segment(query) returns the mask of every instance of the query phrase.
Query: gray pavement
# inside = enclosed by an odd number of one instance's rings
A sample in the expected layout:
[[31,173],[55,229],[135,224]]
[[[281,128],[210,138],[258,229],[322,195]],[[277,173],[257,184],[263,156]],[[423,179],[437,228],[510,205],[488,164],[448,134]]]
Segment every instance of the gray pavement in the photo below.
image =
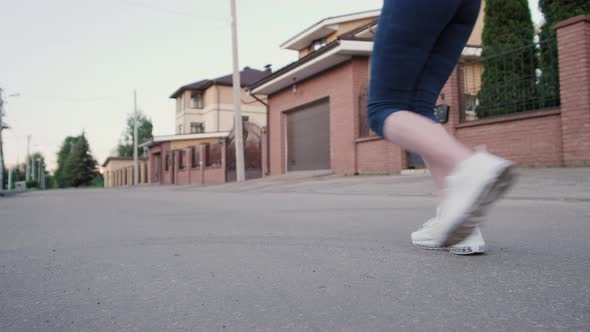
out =
[[426,175],[342,177],[329,176],[320,172],[299,174],[214,187],[146,187],[112,190],[71,190],[29,193],[0,199],[0,331],[430,331],[476,330],[481,331],[590,331],[590,168],[521,170],[520,184],[492,211],[483,231],[489,247],[489,254],[464,258],[443,252],[424,252],[409,245],[409,234],[433,214],[436,202],[430,181]]

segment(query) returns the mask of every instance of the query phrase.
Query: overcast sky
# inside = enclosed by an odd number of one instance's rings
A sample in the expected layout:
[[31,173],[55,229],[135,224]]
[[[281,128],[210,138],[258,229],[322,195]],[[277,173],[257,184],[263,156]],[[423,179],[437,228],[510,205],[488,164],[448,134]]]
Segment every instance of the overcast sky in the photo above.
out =
[[[0,52],[0,85],[7,94],[20,93],[20,97],[8,98],[5,107],[7,115],[5,120],[12,128],[4,132],[6,162],[8,166],[25,159],[27,135],[32,134],[31,150],[43,152],[51,169],[55,167],[56,153],[65,136],[86,132],[93,153],[100,163],[112,152],[123,131],[127,114],[132,111],[132,91],[138,89],[139,107],[153,120],[155,136],[174,133],[175,105],[168,97],[179,86],[205,78],[212,78],[230,73],[232,68],[229,20],[229,0],[51,0],[0,0],[0,30],[2,34]],[[237,0],[240,45],[240,65],[261,69],[269,63],[276,69],[296,59],[296,52],[279,49],[280,44],[308,26],[325,17],[379,8],[382,0]],[[530,0],[536,23],[541,18],[536,10],[538,0]]]

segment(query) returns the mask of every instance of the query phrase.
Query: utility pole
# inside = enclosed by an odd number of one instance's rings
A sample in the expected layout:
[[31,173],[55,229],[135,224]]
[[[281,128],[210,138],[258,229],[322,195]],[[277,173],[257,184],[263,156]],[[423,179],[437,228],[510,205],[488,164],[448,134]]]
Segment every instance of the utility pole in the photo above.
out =
[[27,148],[25,172],[26,174],[26,180],[27,182],[31,180],[31,174],[30,155],[30,147],[31,135],[28,135],[27,138]]
[[3,146],[2,133],[5,128],[5,126],[3,120],[4,113],[3,104],[4,103],[3,98],[3,91],[1,87],[0,90],[0,191],[4,189],[4,165]]
[[10,190],[12,189],[13,175],[12,177],[13,171],[12,166],[10,169],[9,167],[8,182],[8,188],[6,189]]
[[238,49],[237,23],[236,6],[236,0],[231,0],[231,19],[232,41],[233,73],[233,89],[234,111],[235,150],[236,156],[236,166],[237,182],[241,182],[245,180],[244,157],[243,129],[240,105],[240,100],[241,86],[239,66]]
[[134,91],[134,140],[133,147],[134,169],[134,178],[133,183],[134,185],[138,185],[139,181],[139,177],[138,170],[139,172],[138,155],[138,117],[137,98],[137,94],[135,90]]

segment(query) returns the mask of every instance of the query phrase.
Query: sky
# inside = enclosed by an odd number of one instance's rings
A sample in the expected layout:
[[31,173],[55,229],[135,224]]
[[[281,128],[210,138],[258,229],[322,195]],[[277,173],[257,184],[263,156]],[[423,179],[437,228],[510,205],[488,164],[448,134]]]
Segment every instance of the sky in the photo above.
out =
[[[50,170],[55,168],[56,154],[65,137],[86,133],[94,157],[101,163],[113,152],[124,130],[126,117],[133,111],[133,89],[137,90],[139,107],[154,123],[154,135],[174,134],[175,104],[169,97],[181,85],[207,78],[213,78],[231,73],[232,68],[229,0],[51,0],[0,0],[0,33],[0,84],[6,95],[19,94],[5,99],[5,121],[11,128],[3,133],[6,165],[12,166],[26,157],[27,135],[31,135],[30,151],[44,154]],[[248,66],[259,69],[270,63],[275,70],[297,59],[296,52],[280,49],[280,44],[307,27],[326,17],[380,8],[382,0],[236,0],[238,5],[238,27],[240,67]],[[537,8],[538,0],[530,0],[534,20],[537,24],[542,20]]]

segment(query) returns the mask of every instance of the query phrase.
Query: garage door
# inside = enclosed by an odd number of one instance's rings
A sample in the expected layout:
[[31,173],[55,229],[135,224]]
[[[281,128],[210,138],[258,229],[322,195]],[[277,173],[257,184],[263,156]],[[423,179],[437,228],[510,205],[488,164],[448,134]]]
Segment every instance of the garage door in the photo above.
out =
[[288,171],[319,170],[330,169],[330,129],[329,102],[325,101],[307,107],[303,109],[287,113],[287,153]]

